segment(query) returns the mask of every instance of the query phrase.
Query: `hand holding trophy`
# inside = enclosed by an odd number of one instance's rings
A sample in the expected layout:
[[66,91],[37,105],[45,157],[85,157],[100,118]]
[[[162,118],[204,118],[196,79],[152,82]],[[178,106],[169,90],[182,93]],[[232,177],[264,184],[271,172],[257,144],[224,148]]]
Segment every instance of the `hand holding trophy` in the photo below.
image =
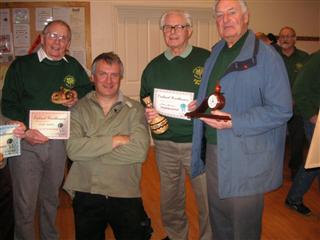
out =
[[[166,118],[160,115],[159,115],[153,119],[152,120],[149,124],[151,131],[155,134],[162,134],[167,131],[169,126]],[[153,107],[152,102],[150,96],[148,96],[142,99],[145,104],[147,108],[151,108]]]
[[184,115],[190,118],[200,118],[202,117],[215,119],[222,120],[230,120],[232,119],[228,116],[215,115],[211,114],[206,114],[205,111],[209,108],[212,110],[222,110],[225,105],[225,98],[222,94],[221,91],[221,86],[218,84],[215,88],[215,92],[211,94],[203,100],[201,104],[193,111],[187,113]]
[[59,91],[53,92],[51,96],[51,101],[56,104],[63,104],[68,102],[74,99],[75,96],[74,95],[73,91],[70,89],[65,88],[61,86]]

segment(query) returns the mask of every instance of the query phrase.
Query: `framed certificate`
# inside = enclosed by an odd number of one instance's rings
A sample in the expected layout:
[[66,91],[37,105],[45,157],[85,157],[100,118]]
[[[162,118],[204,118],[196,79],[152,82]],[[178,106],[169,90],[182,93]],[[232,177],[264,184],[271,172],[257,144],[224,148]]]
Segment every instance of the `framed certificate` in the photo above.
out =
[[0,128],[0,151],[3,155],[4,158],[16,156],[21,155],[20,138],[15,137],[13,133],[13,130],[18,126],[16,125],[1,125]]
[[190,119],[185,116],[185,114],[188,110],[188,105],[192,100],[193,102],[194,94],[195,93],[191,92],[179,91],[155,88],[154,91],[154,99],[153,97],[154,105],[155,109],[161,114],[169,117],[190,120]]
[[70,111],[53,111],[31,110],[29,116],[29,128],[32,129],[36,129],[42,133],[44,135],[50,139],[68,139],[70,135]]

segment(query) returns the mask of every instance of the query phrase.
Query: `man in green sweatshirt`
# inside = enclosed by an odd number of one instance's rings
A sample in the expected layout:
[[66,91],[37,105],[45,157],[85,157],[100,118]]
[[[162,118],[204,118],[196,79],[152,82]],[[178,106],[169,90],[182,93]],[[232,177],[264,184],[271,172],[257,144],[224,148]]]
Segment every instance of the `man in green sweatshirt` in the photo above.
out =
[[[60,20],[56,20],[49,23],[44,29],[41,35],[41,48],[35,53],[17,58],[13,61],[8,70],[5,79],[2,98],[2,114],[9,119],[21,121],[29,127],[29,110],[66,110],[73,105],[92,88],[88,76],[83,68],[76,59],[65,54],[71,43],[71,30],[67,23]],[[59,239],[58,233],[55,227],[55,223],[59,198],[58,192],[63,179],[66,157],[65,144],[64,140],[56,140],[50,139],[38,130],[29,128],[25,133],[25,137],[21,144],[22,155],[8,160],[12,178],[15,221],[15,239],[35,239],[34,220],[37,206],[39,206],[40,239]],[[74,97],[60,104],[56,104],[51,101],[51,94],[57,91],[61,88],[65,91],[71,91]]]
[[[294,29],[288,26],[285,26],[280,30],[279,35],[279,44],[281,48],[279,52],[283,59],[286,66],[287,71],[291,87],[292,88],[296,79],[296,77],[303,67],[308,58],[309,54],[295,47],[296,39],[296,33]],[[300,112],[296,108],[295,102],[293,106],[294,113],[291,119],[289,120],[287,125],[289,134],[288,139],[289,139],[290,147],[291,152],[289,162],[289,167],[291,170],[291,174],[292,180],[303,162],[303,155],[305,143],[305,136],[303,124],[303,119]]]
[[[168,48],[166,51],[155,58],[148,64],[143,73],[141,83],[140,97],[142,98],[149,96],[153,102],[164,106],[171,102],[161,102],[160,94],[161,95],[175,99],[182,99],[186,98],[192,101],[197,95],[201,79],[204,64],[209,54],[208,50],[190,45],[188,42],[192,34],[192,19],[190,14],[186,12],[177,10],[173,11],[169,11],[163,14],[160,21],[160,28],[163,33],[164,40]],[[161,183],[161,189],[160,200],[162,221],[169,239],[188,239],[188,220],[185,211],[185,177],[190,174],[193,120],[188,119],[183,115],[187,109],[188,101],[178,103],[172,108],[179,110],[165,113],[169,124],[168,130],[162,134],[151,134],[154,140],[156,159],[160,175]],[[209,221],[209,215],[205,174],[204,173],[197,177],[190,180],[196,197],[199,213],[198,217],[199,221],[199,240],[211,239],[211,229]],[[145,113],[148,121],[154,120],[159,114],[159,110],[155,104],[155,108],[147,108]],[[189,98],[185,96],[194,96]]]

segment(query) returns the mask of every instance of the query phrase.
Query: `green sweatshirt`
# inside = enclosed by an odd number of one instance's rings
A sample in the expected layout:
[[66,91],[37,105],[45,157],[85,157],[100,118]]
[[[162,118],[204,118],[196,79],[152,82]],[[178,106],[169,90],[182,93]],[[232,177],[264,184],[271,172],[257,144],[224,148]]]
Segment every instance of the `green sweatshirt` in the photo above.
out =
[[296,48],[295,48],[294,52],[289,57],[285,55],[280,51],[280,53],[283,59],[286,66],[287,71],[290,82],[291,87],[292,87],[297,76],[299,72],[303,67],[308,58],[309,54],[303,51]]
[[68,88],[72,88],[77,91],[79,99],[92,89],[92,87],[87,74],[81,65],[72,56],[65,56],[67,61],[63,59],[59,61],[51,61],[45,58],[41,63],[36,52],[34,54],[17,57],[10,66],[7,72],[3,88],[1,105],[2,109],[2,114],[10,119],[22,121],[28,126],[29,110],[67,110],[67,107],[60,104],[55,104],[51,102],[51,94],[54,92],[59,90],[61,86]]
[[309,60],[305,63],[304,67],[298,75],[293,87],[293,97],[297,108],[301,114],[305,119],[309,119],[318,113],[320,105],[320,50],[310,56]]
[[[142,77],[140,95],[141,99],[149,95],[153,101],[154,88],[180,91],[193,92],[194,94],[194,98],[196,98],[201,79],[204,64],[210,53],[209,51],[201,48],[189,46],[185,53],[180,56],[174,57],[171,59],[166,52],[153,59],[147,66],[144,71]],[[168,117],[169,129],[164,133],[160,135],[153,134],[153,138],[159,140],[169,140],[175,142],[192,142],[192,129],[193,121]]]

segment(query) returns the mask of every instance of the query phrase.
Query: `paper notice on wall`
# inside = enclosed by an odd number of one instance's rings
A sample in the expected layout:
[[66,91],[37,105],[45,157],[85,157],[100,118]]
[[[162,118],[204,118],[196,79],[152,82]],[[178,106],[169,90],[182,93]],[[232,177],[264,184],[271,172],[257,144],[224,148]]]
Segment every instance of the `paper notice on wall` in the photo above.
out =
[[6,34],[11,33],[10,24],[10,13],[9,9],[0,9],[0,24],[1,26],[0,30],[0,34]]
[[13,8],[12,13],[13,19],[13,23],[18,24],[29,24],[30,20],[30,18],[29,9],[25,8]]
[[17,47],[29,47],[30,45],[30,25],[28,24],[14,24],[13,27],[13,32],[14,46]]
[[10,33],[3,33],[5,34],[0,34],[0,63],[8,63],[12,61],[13,59],[13,49],[12,34]]
[[78,50],[74,49],[70,49],[70,55],[77,59],[80,63],[82,66],[86,66],[86,54],[84,50],[80,50],[80,49]]
[[79,49],[85,48],[85,25],[84,18],[85,20],[84,12],[84,8],[71,8],[70,11],[70,26],[72,30],[72,43],[71,43],[73,48]]
[[36,13],[35,11],[36,17],[36,31],[42,31],[44,28],[48,23],[49,22],[53,20],[52,12],[52,8],[36,8]]
[[52,11],[52,15],[54,20],[62,20],[69,24],[70,24],[70,8],[53,8]]

